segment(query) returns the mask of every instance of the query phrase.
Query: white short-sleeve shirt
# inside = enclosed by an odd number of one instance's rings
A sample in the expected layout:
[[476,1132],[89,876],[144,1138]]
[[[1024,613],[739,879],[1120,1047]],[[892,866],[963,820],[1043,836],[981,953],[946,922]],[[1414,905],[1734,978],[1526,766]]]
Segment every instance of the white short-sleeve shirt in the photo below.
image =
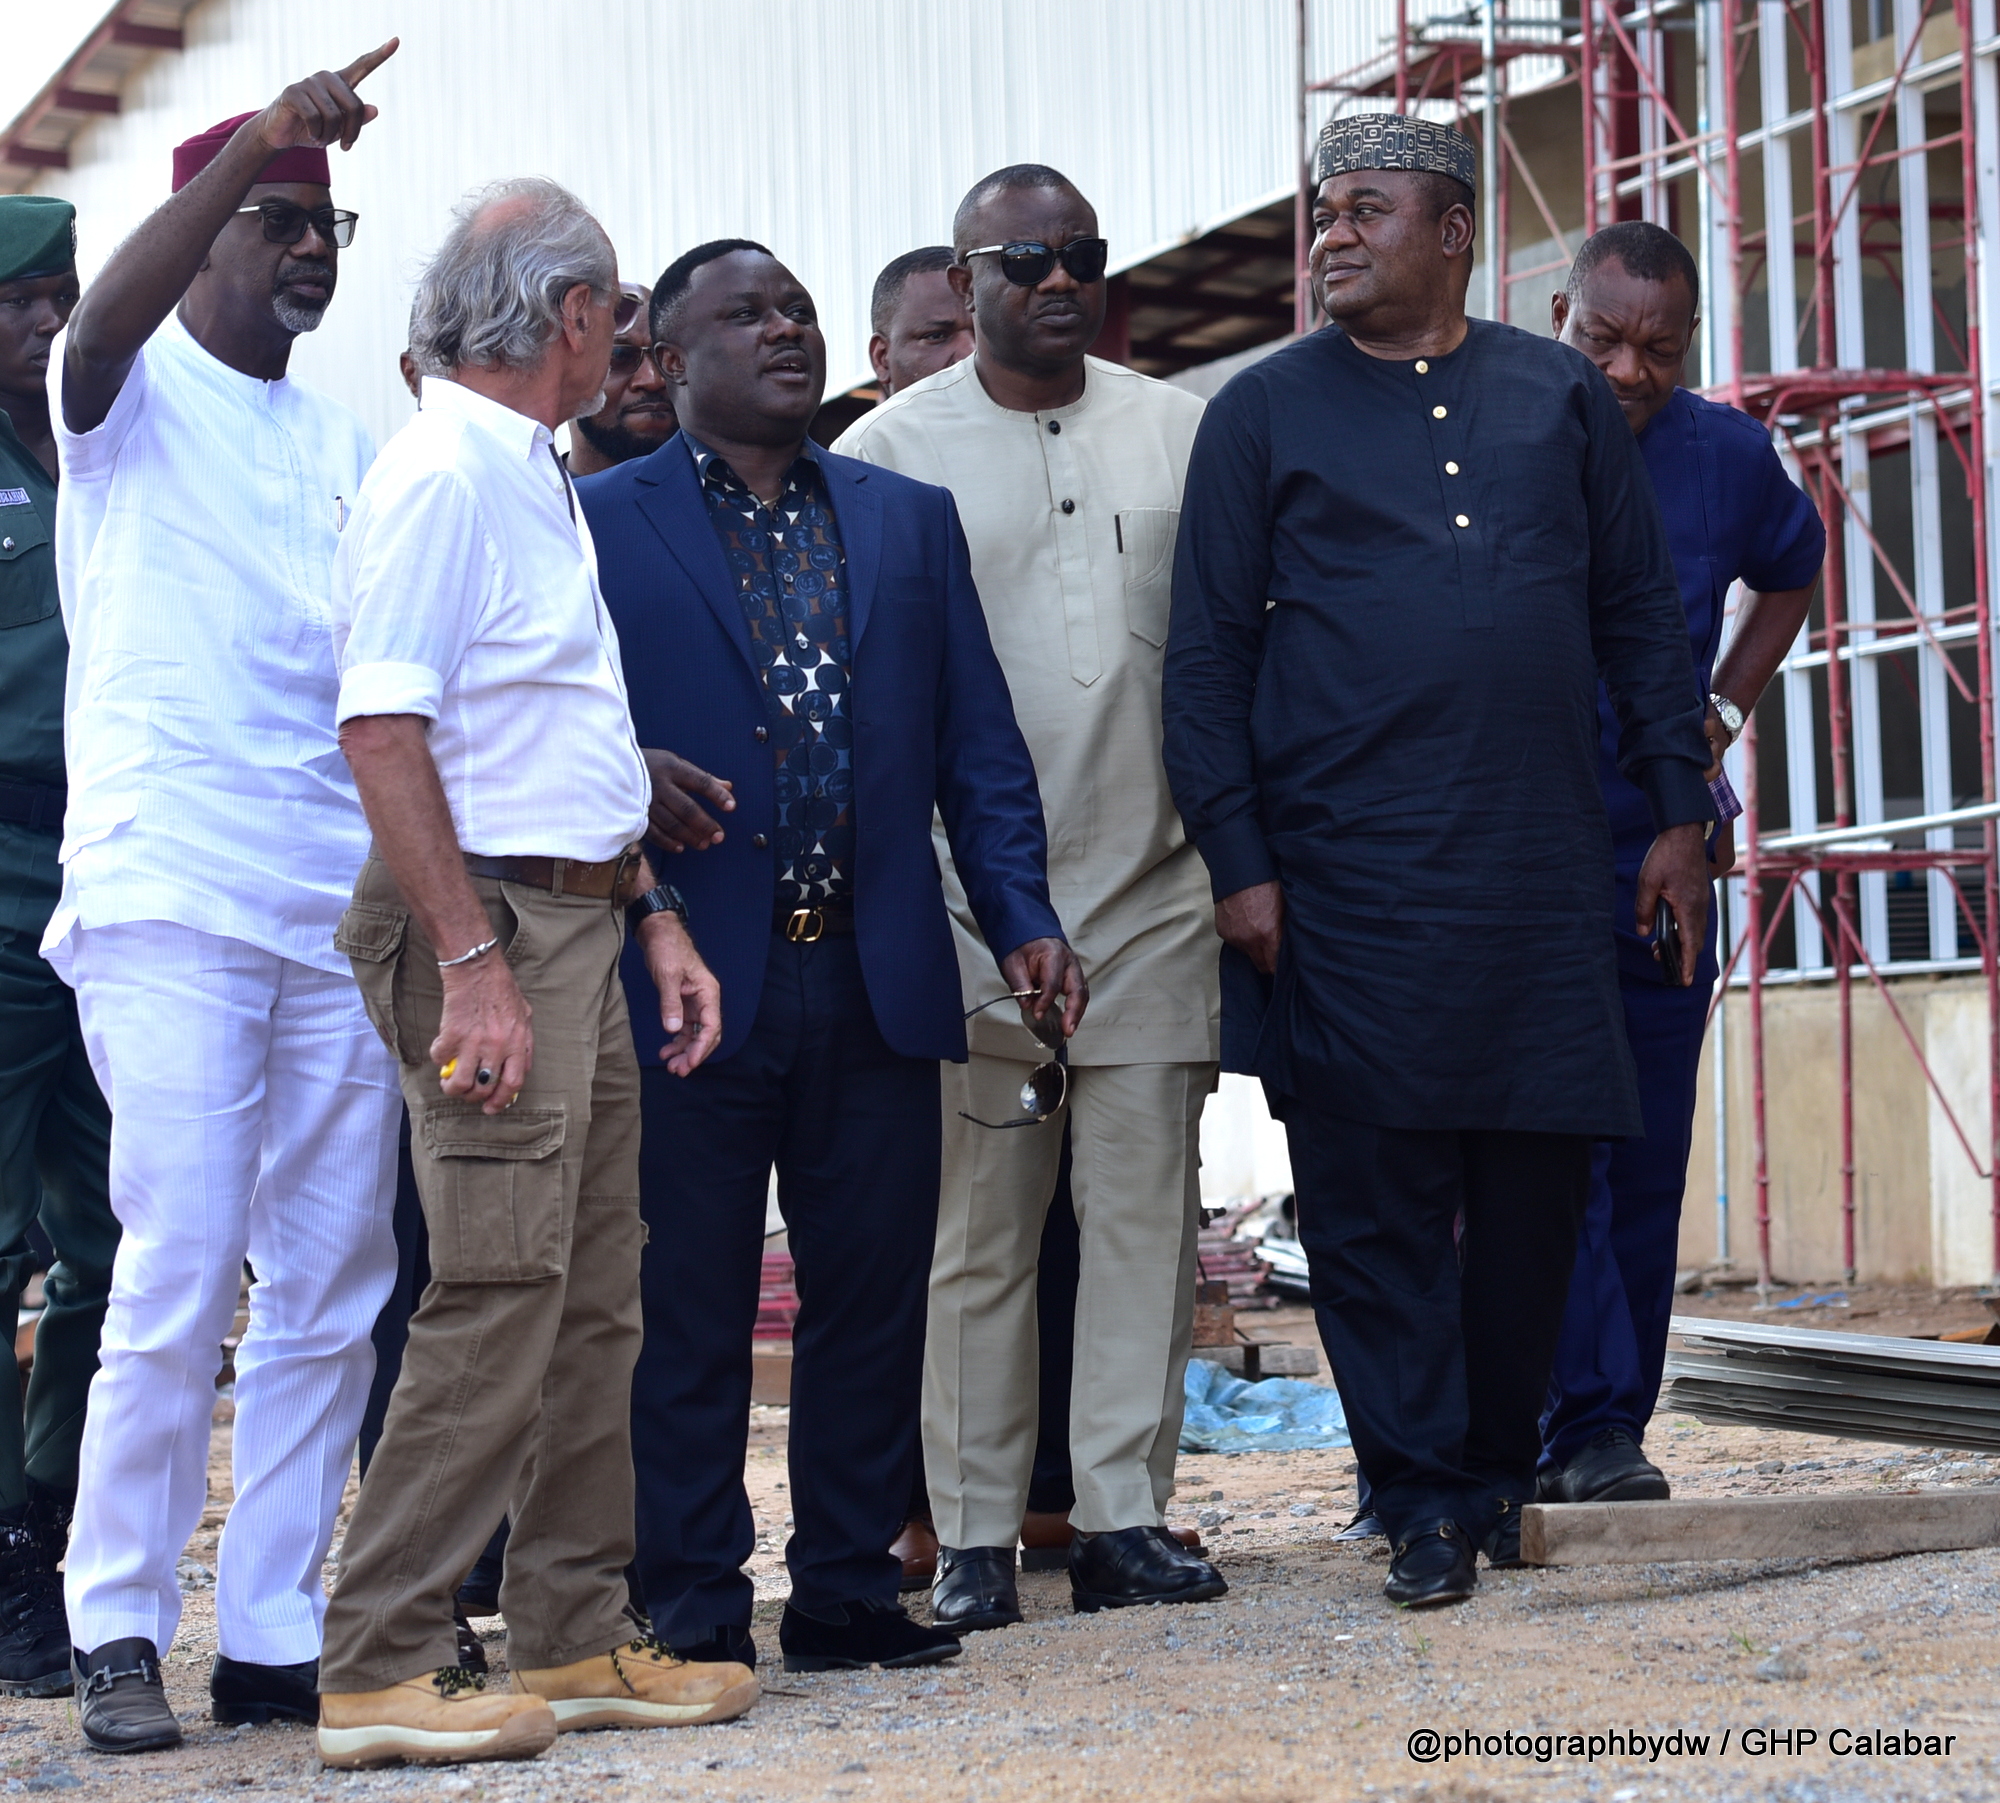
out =
[[342,677],[336,718],[410,714],[430,721],[427,737],[463,850],[482,856],[546,856],[595,862],[612,859],[644,832],[652,786],[632,726],[615,629],[602,599],[590,533],[546,426],[451,380],[425,378],[421,411],[382,448],[343,536],[334,574],[335,645]]
[[233,938],[327,972],[348,969],[331,940],[368,846],[368,832],[335,731],[336,670],[329,605],[333,554],[374,452],[369,434],[346,408],[291,379],[253,379],[216,360],[171,316],[142,350],[105,420],[85,434],[64,427],[60,395],[67,333],[53,343],[49,379],[62,482],[55,537],[63,611],[71,642],[64,715],[69,799],[61,854],[65,880],[42,950],[66,976],[73,928],[159,919]]

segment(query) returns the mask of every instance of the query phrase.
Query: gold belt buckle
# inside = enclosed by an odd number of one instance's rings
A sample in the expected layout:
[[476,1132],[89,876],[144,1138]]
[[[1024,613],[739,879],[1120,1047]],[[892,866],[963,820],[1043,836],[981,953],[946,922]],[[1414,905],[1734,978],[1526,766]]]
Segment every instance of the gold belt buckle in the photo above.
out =
[[825,929],[825,916],[819,907],[802,907],[794,910],[788,919],[785,928],[786,937],[793,943],[814,943],[823,936]]

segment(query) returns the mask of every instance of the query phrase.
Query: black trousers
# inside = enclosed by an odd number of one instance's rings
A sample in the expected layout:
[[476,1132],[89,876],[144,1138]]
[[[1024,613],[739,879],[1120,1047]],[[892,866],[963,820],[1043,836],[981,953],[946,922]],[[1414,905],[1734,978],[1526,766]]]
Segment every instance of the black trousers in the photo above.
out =
[[749,1625],[754,1587],[741,1568],[754,1551],[754,1525],[743,1482],[767,1191],[775,1163],[800,1302],[795,1326],[789,1456],[793,1532],[787,1550],[794,1604],[807,1610],[898,1593],[899,1564],[887,1551],[899,1531],[917,1467],[921,1363],[940,1174],[938,1064],[893,1052],[876,1028],[853,939],[838,936],[799,946],[774,933],[756,1020],[743,1046],[683,1080],[657,1068],[642,1072],[641,1208],[650,1233],[641,1274],[646,1334],[632,1389],[639,1584],[656,1632],[683,1645],[717,1627]]
[[[1367,1126],[1291,1099],[1285,1109],[1302,1244],[1308,1256],[1316,1315],[1374,1503],[1393,1540],[1442,1519],[1456,1520],[1476,1542],[1491,1528],[1501,1499],[1531,1500],[1540,1445],[1538,1423],[1562,1319],[1589,1180],[1591,1141],[1578,1135],[1401,1130]],[[1463,1213],[1463,1246],[1454,1246],[1454,1221]]]

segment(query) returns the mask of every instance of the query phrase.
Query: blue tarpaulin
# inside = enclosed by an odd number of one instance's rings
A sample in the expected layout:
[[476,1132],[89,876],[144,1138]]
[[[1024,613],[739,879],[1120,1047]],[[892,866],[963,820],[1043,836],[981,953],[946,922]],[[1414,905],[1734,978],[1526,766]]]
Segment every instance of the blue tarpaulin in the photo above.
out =
[[1249,1384],[1215,1363],[1192,1358],[1187,1367],[1185,1382],[1186,1411],[1179,1441],[1180,1451],[1228,1453],[1346,1447],[1351,1444],[1339,1396],[1335,1388],[1278,1376]]

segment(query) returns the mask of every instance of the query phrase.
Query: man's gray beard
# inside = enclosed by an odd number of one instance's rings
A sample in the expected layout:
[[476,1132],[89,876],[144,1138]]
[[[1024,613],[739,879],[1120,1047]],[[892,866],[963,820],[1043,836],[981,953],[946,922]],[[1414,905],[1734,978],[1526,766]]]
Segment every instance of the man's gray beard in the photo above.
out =
[[272,310],[279,323],[288,331],[297,334],[309,333],[318,329],[324,318],[327,303],[309,306],[293,298],[281,289],[272,296]]

